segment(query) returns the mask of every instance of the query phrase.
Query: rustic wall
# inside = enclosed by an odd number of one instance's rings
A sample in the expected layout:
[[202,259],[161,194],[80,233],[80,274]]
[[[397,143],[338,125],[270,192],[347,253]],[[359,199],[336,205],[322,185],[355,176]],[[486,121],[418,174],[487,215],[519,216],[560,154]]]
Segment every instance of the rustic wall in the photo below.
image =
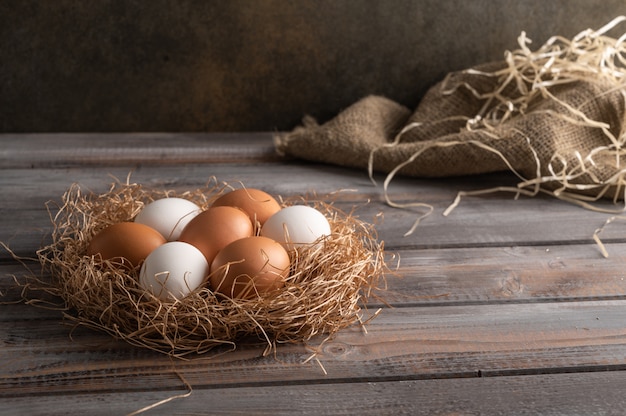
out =
[[626,0],[229,0],[180,0],[57,0],[53,1],[17,0],[0,2],[0,131],[204,131],[292,129],[307,112],[323,121],[361,97],[370,93],[382,94],[413,107],[425,89],[449,71],[500,58],[504,50],[515,48],[517,35],[524,29],[537,47],[554,33],[569,37],[589,27],[597,28],[626,10]]

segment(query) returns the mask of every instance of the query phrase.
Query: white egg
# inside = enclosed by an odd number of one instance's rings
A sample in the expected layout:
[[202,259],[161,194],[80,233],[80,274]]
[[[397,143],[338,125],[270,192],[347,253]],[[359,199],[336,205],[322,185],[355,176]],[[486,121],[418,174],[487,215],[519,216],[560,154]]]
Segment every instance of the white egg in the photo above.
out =
[[197,215],[201,212],[201,208],[191,201],[181,198],[162,198],[145,205],[135,218],[135,222],[141,223],[150,226],[158,231],[169,241],[173,241],[177,240],[185,226]]
[[196,247],[184,242],[168,242],[154,249],[144,261],[140,270],[139,283],[145,290],[162,300],[182,299],[204,283],[209,273],[209,265],[204,255]]
[[292,249],[300,245],[310,244],[315,242],[322,237],[330,235],[331,231],[330,225],[324,214],[314,208],[303,205],[296,205],[283,208],[266,220],[261,230],[261,235],[272,239],[281,243],[286,249]]

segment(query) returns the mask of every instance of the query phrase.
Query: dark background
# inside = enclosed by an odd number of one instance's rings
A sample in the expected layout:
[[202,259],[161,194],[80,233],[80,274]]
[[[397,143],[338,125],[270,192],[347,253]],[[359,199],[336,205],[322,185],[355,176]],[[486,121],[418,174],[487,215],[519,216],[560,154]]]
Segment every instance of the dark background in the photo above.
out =
[[296,126],[307,113],[323,122],[367,94],[382,94],[413,108],[427,88],[450,71],[501,58],[505,50],[517,48],[517,38],[522,30],[534,41],[530,49],[536,49],[552,35],[572,36],[587,28],[597,29],[620,14],[626,14],[626,0],[318,0],[215,0],[142,0],[61,0],[37,1],[12,0],[0,2],[0,132],[231,131],[288,130]]

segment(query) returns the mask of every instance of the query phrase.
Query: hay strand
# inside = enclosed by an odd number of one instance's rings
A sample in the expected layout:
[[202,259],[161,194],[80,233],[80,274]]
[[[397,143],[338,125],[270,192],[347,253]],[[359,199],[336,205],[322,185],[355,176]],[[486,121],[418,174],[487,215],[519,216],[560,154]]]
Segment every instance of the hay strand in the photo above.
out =
[[[63,196],[60,204],[49,203],[48,209],[54,226],[51,244],[39,250],[37,255],[42,267],[52,275],[51,281],[37,280],[37,288],[62,297],[66,317],[77,325],[99,330],[132,344],[180,357],[193,353],[202,354],[218,346],[234,349],[241,339],[253,337],[267,343],[269,351],[282,342],[304,342],[319,334],[331,336],[341,329],[359,321],[358,314],[372,292],[380,287],[385,269],[383,242],[379,242],[373,226],[360,221],[353,213],[342,212],[332,204],[319,200],[305,202],[322,212],[329,221],[332,233],[317,244],[300,247],[291,253],[291,268],[284,289],[270,295],[246,300],[229,298],[212,292],[208,287],[202,287],[181,300],[163,302],[143,290],[137,282],[138,268],[129,270],[127,264],[105,260],[86,255],[86,248],[93,235],[112,223],[131,220],[145,204],[159,198],[176,196],[188,199],[205,209],[230,187],[214,180],[202,188],[182,193],[150,189],[128,181],[124,183],[116,182],[103,194],[84,193],[78,185],[73,184]],[[283,206],[292,205],[293,201],[282,201]]]
[[[505,52],[502,64],[492,71],[472,68],[462,71],[465,81],[459,81],[458,73],[451,73],[440,83],[440,96],[462,95],[459,90],[463,88],[482,103],[480,109],[472,116],[448,115],[443,119],[422,120],[407,124],[392,141],[372,150],[368,162],[368,174],[373,177],[375,156],[382,149],[401,145],[412,140],[412,132],[425,126],[459,119],[462,132],[480,133],[474,141],[433,141],[406,156],[405,160],[388,171],[384,186],[385,197],[389,205],[398,207],[421,206],[426,204],[395,204],[388,196],[388,187],[392,179],[407,166],[419,164],[419,158],[428,151],[444,153],[446,148],[472,145],[494,154],[521,180],[515,187],[499,187],[471,192],[459,192],[455,200],[443,214],[448,215],[464,196],[503,191],[532,196],[542,193],[592,210],[617,214],[626,210],[626,205],[609,209],[599,200],[611,198],[615,204],[626,198],[626,168],[622,159],[626,151],[626,120],[615,120],[622,125],[615,126],[589,115],[585,108],[611,94],[617,94],[626,108],[626,33],[615,39],[607,34],[626,21],[626,16],[619,16],[597,30],[588,29],[569,39],[555,35],[534,51],[529,48],[531,41],[523,31],[519,36],[517,49]],[[552,155],[546,155],[547,145],[518,130],[529,144],[525,176],[516,171],[513,161],[517,154],[505,154],[495,147],[502,136],[511,136],[510,126],[514,126],[515,121],[530,115],[543,117],[583,129],[598,131],[606,138],[606,143],[583,151],[557,149]],[[584,83],[597,85],[602,92],[574,105],[561,98],[555,91],[565,86],[576,86]],[[407,235],[413,232],[417,224],[429,211],[418,219]],[[534,157],[536,165],[534,172],[530,165]],[[489,90],[478,84],[493,85]],[[551,103],[548,109],[545,104]]]

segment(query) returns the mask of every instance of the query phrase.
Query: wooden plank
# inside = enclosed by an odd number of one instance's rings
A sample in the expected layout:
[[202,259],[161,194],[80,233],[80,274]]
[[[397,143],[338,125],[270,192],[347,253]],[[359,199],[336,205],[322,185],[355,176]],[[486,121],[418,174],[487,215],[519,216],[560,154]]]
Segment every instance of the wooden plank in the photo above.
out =
[[[82,180],[99,175],[97,189],[105,189],[109,182],[102,180],[110,173],[122,179],[142,165],[154,169],[143,176],[138,171],[132,179],[150,186],[180,186],[191,183],[197,186],[206,182],[209,176],[217,175],[219,179],[231,182],[243,181],[247,186],[262,187],[270,192],[282,195],[312,191],[322,194],[343,189],[358,189],[362,200],[383,200],[381,187],[373,187],[363,171],[296,161],[291,163],[287,160],[271,164],[280,160],[266,157],[272,146],[270,133],[194,134],[135,133],[131,134],[44,134],[0,135],[8,145],[1,150],[0,168],[4,169],[2,188],[22,190],[28,195],[38,195],[42,192],[29,192],[29,186],[45,185],[49,175],[57,176],[49,180],[57,190],[46,198],[52,198],[63,193],[73,176]],[[398,202],[421,202],[434,204],[438,213],[453,201],[457,191],[488,188],[501,185],[515,185],[512,175],[503,174],[438,180],[428,180],[413,178],[398,178],[391,183],[390,192],[391,199]],[[19,169],[17,173],[9,172],[12,167],[55,167],[54,162],[71,159],[76,167],[92,165],[97,159],[97,166],[115,168],[110,170],[69,173],[64,169],[58,177],[53,170],[40,174]],[[220,165],[244,160],[247,164],[244,173],[239,165],[225,167]],[[264,172],[260,173],[248,164],[256,157]],[[481,209],[468,215],[489,216],[491,210]],[[604,208],[619,209],[606,201],[600,205]],[[536,215],[523,216],[524,221],[536,220]],[[311,177],[315,178],[315,188],[311,189]],[[558,206],[541,207],[543,212]],[[207,168],[215,168],[215,172],[207,174]],[[276,180],[288,176],[289,181]],[[189,180],[189,174],[199,180]],[[47,161],[38,164],[38,158]],[[205,153],[215,156],[205,158]],[[503,213],[513,217],[508,210]],[[202,166],[189,165],[196,162]],[[385,176],[377,175],[381,181]],[[482,197],[483,202],[490,197]]]
[[624,268],[626,244],[611,244],[606,246],[610,254],[608,258],[604,258],[595,244],[561,245],[540,246],[484,247],[406,250],[398,251],[399,265],[388,281],[388,290],[382,294],[385,301],[393,305],[411,304],[416,305],[458,304],[510,302],[537,302],[606,299],[622,299],[626,297],[626,279]]
[[[518,303],[583,300],[626,299],[626,279],[623,271],[626,253],[626,244],[608,244],[609,258],[603,258],[595,245],[504,247],[488,247],[437,249],[401,250],[389,252],[388,265],[391,270],[386,276],[387,289],[375,293],[382,299],[370,298],[371,308],[389,304],[396,307],[409,306],[514,302]],[[12,302],[19,299],[20,294],[12,277],[13,274],[23,281],[24,276],[41,273],[39,263],[33,263],[30,271],[20,265],[8,263],[0,266],[0,292],[5,293],[4,300]],[[0,317],[13,316],[8,309]],[[399,259],[399,265],[391,256],[395,253]]]
[[[626,368],[626,330],[623,324],[623,313],[626,301],[584,302],[389,308],[367,325],[367,333],[357,326],[343,330],[333,339],[321,344],[321,339],[312,340],[307,347],[300,344],[279,346],[275,355],[261,357],[263,347],[243,344],[237,350],[207,359],[179,361],[154,352],[120,343],[92,331],[76,329],[69,340],[67,328],[42,320],[0,322],[0,340],[4,346],[0,353],[3,369],[0,379],[0,396],[4,397],[84,392],[166,391],[180,388],[179,372],[195,388],[204,388],[327,383],[333,382],[352,383],[443,378],[599,371],[607,369],[620,370]],[[304,364],[314,349],[327,374],[323,373],[314,361]]]
[[44,133],[40,134],[0,134],[0,140],[5,144],[0,151],[0,168],[41,168],[83,166],[157,165],[191,163],[223,163],[277,160],[278,156],[274,149],[271,133],[215,133],[211,134],[193,133]]
[[[237,185],[239,181],[251,187],[258,187],[276,195],[287,196],[314,193],[326,199],[325,195],[344,189],[352,189],[332,196],[337,206],[350,212],[356,206],[356,212],[364,222],[378,222],[379,237],[389,249],[479,246],[506,246],[544,244],[568,244],[591,243],[594,230],[603,225],[610,215],[590,211],[559,201],[543,197],[515,200],[509,195],[501,195],[484,198],[467,198],[448,218],[440,215],[453,199],[456,191],[449,182],[422,182],[415,184],[405,179],[401,193],[410,189],[421,195],[419,201],[434,204],[435,212],[424,220],[412,236],[403,237],[420,213],[412,209],[395,209],[386,205],[380,189],[375,187],[364,177],[354,173],[345,175],[343,170],[310,166],[259,165],[251,166],[223,165],[219,171],[223,180]],[[107,174],[112,174],[123,180],[128,171],[124,169],[107,171],[86,169],[70,170],[5,170],[0,180],[0,188],[5,189],[5,196],[0,203],[0,214],[9,219],[0,230],[0,240],[11,245],[12,249],[21,255],[27,256],[49,240],[51,224],[44,205],[47,200],[58,201],[74,179],[79,179],[85,191],[105,192],[113,180]],[[132,179],[138,182],[156,188],[186,190],[203,186],[213,172],[207,172],[207,167],[197,166],[140,169]],[[607,242],[625,242],[624,224],[614,223],[601,236]],[[275,180],[288,176],[289,181]],[[310,183],[312,175],[317,179]]]
[[[235,187],[257,187],[277,196],[314,194],[323,195],[345,190],[342,196],[362,203],[370,199],[379,199],[380,189],[373,186],[365,174],[346,169],[318,165],[282,164],[227,164],[223,165],[201,164],[185,164],[173,166],[148,166],[137,168],[133,166],[92,168],[91,167],[63,169],[3,169],[0,178],[0,187],[8,194],[1,201],[1,208],[19,208],[39,206],[50,199],[58,199],[73,183],[77,183],[87,192],[92,191],[97,193],[106,192],[115,181],[125,182],[130,175],[130,182],[138,183],[150,188],[182,191],[202,187],[216,178],[220,182],[225,182]],[[442,190],[450,196],[450,191]]]
[[[299,160],[293,161],[267,156],[273,154],[272,133],[213,133],[209,134],[137,133],[95,134],[6,134],[0,135],[6,146],[0,150],[0,168],[5,169],[20,167],[25,168],[47,167],[64,166],[63,160],[72,160],[72,166],[92,166],[95,159],[100,167],[108,166],[115,167],[126,166],[126,171],[117,177],[124,178],[132,167],[143,165],[154,166],[158,169],[170,164],[187,165],[191,163],[208,164],[212,165],[245,161],[247,163],[256,158],[258,163],[279,162],[284,165],[308,166],[339,169],[344,174],[357,174],[364,177],[365,170],[345,169],[309,163]],[[512,185],[516,182],[510,174],[501,174],[439,180],[434,182],[435,186],[444,183],[457,186],[459,190],[465,190],[467,184],[480,183],[486,177],[491,178],[498,177],[499,180],[486,187],[502,185]],[[408,199],[415,200],[416,192],[404,188],[404,196],[398,195],[397,184],[402,188],[403,178],[392,181],[392,194],[401,201]],[[409,182],[427,184],[433,181],[409,178]],[[311,176],[307,176],[305,183],[310,183]],[[385,177],[377,174],[377,178],[381,181]],[[45,161],[38,165],[37,160]],[[289,185],[293,179],[290,175]],[[319,178],[315,176],[317,183]]]
[[[190,396],[172,400],[149,411],[148,415],[197,414],[226,415],[239,414],[270,415],[370,415],[374,416],[391,415],[507,415],[600,416],[621,415],[626,404],[626,396],[622,393],[626,382],[626,371],[613,371],[578,374],[555,374],[528,376],[511,376],[491,378],[474,378],[351,383],[329,383],[306,385],[286,385],[227,388],[192,388]],[[65,416],[127,414],[162,401],[188,392],[181,380],[179,388],[165,391],[131,392],[122,395],[103,392],[95,394],[65,394],[61,396],[41,396],[36,398],[19,396],[3,398],[6,416],[30,415]]]
[[[187,165],[191,163],[208,164],[220,164],[256,160],[260,163],[279,162],[289,165],[290,160],[277,157],[273,149],[272,133],[127,133],[103,134],[99,133],[81,134],[76,133],[30,134],[4,134],[0,136],[6,146],[0,150],[0,168],[5,169],[18,167],[27,168],[65,166],[69,165],[76,166],[121,166],[156,165],[157,169],[167,165]],[[504,185],[514,185],[517,181],[509,174],[489,175],[435,181],[435,184],[447,182],[448,186],[457,184],[459,190],[465,190],[467,184],[481,181],[484,176],[492,178],[499,175],[501,180],[485,187]],[[406,193],[403,198],[395,189],[398,183],[402,186],[403,178],[392,181],[392,196],[402,202],[406,200]],[[307,163],[306,161],[297,160],[293,162],[298,166],[311,165],[316,168],[321,165]],[[365,170],[342,169],[342,173],[353,172],[363,175]],[[409,178],[410,182],[429,183],[421,179]],[[415,200],[415,192],[408,191],[411,196],[408,200]],[[385,175],[376,175],[381,182]]]

